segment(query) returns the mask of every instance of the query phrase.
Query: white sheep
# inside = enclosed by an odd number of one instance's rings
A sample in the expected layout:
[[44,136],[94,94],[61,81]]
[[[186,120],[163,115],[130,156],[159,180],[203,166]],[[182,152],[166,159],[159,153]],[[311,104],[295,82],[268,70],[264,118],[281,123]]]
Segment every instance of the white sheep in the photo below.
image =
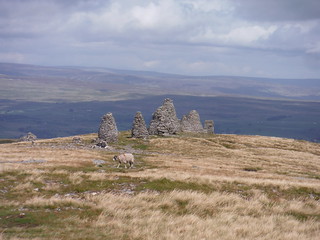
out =
[[122,163],[124,164],[125,168],[127,168],[126,164],[129,163],[131,169],[133,166],[134,162],[134,158],[133,154],[129,153],[123,153],[125,154],[116,155],[113,157],[113,161],[118,161],[119,163],[117,167],[118,169]]

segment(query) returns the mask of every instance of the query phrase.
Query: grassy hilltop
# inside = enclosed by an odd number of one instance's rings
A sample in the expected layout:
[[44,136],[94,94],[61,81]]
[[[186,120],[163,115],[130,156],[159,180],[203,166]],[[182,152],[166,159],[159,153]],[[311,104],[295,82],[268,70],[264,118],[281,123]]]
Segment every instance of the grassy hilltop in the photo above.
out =
[[[25,142],[0,144],[0,239],[175,239],[318,239],[320,232],[320,149],[318,143],[271,137],[230,135],[180,135],[169,137],[153,137],[147,141],[131,139],[128,132],[121,132],[120,141],[108,150],[91,148],[91,141],[97,134],[82,135],[82,144],[73,143],[72,137],[40,140],[33,144]],[[136,164],[133,169],[115,168],[116,164],[112,160],[112,156],[121,151],[135,152]],[[95,166],[92,160],[104,160],[102,167]]]

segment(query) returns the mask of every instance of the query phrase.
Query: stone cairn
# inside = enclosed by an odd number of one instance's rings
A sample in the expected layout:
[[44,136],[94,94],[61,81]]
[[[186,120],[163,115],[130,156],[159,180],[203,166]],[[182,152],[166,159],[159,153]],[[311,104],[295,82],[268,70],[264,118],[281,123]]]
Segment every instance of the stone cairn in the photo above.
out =
[[20,140],[20,141],[24,141],[33,142],[36,140],[37,140],[37,136],[30,132],[29,131],[26,135],[21,137]]
[[189,112],[189,114],[183,116],[180,123],[181,125],[181,131],[184,132],[203,133],[204,131],[204,129],[201,123],[199,114],[198,113],[196,110],[193,110]]
[[152,118],[149,129],[149,134],[152,135],[170,135],[177,134],[180,130],[180,123],[178,117],[177,119],[175,108],[172,100],[167,98],[166,100],[165,98],[163,105],[161,106],[153,113]]
[[[213,120],[205,120],[205,127],[202,126],[198,112],[195,110],[190,111],[189,114],[182,116],[181,122],[177,117],[174,105],[171,99],[167,98],[164,101],[162,106],[158,107],[156,111],[153,113],[152,118],[149,129],[147,129],[144,119],[141,112],[137,112],[132,125],[131,134],[132,138],[138,138],[147,139],[151,135],[158,135],[162,136],[173,135],[182,132],[205,133],[214,134],[214,124]],[[97,146],[104,148],[106,148],[108,143],[117,142],[119,134],[117,128],[116,123],[111,113],[108,113],[102,117],[100,127],[98,133],[98,139],[95,141]]]
[[132,126],[131,132],[131,136],[134,138],[138,138],[147,139],[149,136],[149,134],[143,117],[141,112],[139,111],[138,111],[135,116],[134,119]]
[[105,147],[106,146],[104,142],[109,143],[117,142],[119,133],[117,129],[116,123],[112,113],[109,112],[102,117],[98,133],[98,138],[97,145],[105,145],[102,147]]
[[205,120],[205,122],[204,131],[209,134],[213,134],[214,132],[214,121],[212,120]]

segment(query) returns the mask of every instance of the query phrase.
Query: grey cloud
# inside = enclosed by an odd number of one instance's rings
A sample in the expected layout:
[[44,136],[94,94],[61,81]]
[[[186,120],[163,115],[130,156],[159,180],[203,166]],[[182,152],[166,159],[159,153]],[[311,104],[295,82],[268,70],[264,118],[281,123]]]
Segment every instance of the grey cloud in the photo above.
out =
[[249,20],[264,21],[296,21],[305,20],[320,19],[320,0],[267,0],[263,1],[257,0],[229,0],[236,5],[235,12],[237,15]]
[[[0,61],[15,59],[29,63],[55,65],[85,65],[105,67],[141,69],[179,73],[198,74],[251,75],[270,76],[274,74],[278,76],[316,76],[320,74],[320,70],[313,66],[319,64],[318,57],[320,50],[320,22],[316,18],[319,10],[317,1],[277,0],[259,1],[247,0],[243,1],[237,0],[222,1],[218,0],[134,0],[108,0],[77,0],[73,1],[57,0],[0,0]],[[287,64],[280,68],[278,61]],[[299,6],[302,1],[304,6]]]

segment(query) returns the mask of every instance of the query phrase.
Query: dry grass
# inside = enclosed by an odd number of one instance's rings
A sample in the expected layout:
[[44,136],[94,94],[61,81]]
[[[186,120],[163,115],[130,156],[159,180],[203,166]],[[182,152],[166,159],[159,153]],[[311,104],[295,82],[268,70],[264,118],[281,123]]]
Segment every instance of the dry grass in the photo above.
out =
[[[320,232],[320,151],[319,144],[288,139],[252,136],[218,135],[207,136],[195,135],[155,138],[144,144],[137,157],[137,165],[133,170],[116,169],[112,159],[114,152],[89,148],[88,144],[95,135],[82,136],[86,144],[78,146],[72,145],[72,137],[39,141],[33,146],[27,143],[0,144],[0,157],[0,165],[0,217],[3,221],[0,225],[0,239],[192,239],[318,239]],[[118,149],[126,149],[126,144],[142,144],[138,141],[126,139],[126,134],[119,144],[113,146]],[[95,167],[91,160],[95,159],[106,160],[104,167]],[[21,163],[23,160],[46,160],[41,163]]]
[[125,196],[117,196],[110,194],[104,195],[99,197],[95,200],[103,211],[96,222],[96,226],[114,229],[112,233],[120,239],[126,235],[130,236],[129,239],[272,239],[317,239],[319,231],[319,222],[316,222],[312,219],[301,222],[290,215],[293,212],[309,212],[320,211],[319,204],[306,207],[306,203],[297,201],[291,202],[284,201],[276,204],[271,202],[262,195],[259,195],[248,201],[234,194],[224,194],[218,193],[206,194],[187,191],[174,191],[166,194],[140,194],[132,198]]

